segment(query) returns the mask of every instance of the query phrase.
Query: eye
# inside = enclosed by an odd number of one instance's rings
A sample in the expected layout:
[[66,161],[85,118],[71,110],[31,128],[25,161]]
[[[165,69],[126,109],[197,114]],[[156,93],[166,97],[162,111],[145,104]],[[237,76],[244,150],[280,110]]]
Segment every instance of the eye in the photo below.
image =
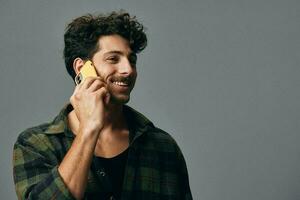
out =
[[117,56],[109,56],[106,60],[111,63],[117,63],[119,61],[119,57]]

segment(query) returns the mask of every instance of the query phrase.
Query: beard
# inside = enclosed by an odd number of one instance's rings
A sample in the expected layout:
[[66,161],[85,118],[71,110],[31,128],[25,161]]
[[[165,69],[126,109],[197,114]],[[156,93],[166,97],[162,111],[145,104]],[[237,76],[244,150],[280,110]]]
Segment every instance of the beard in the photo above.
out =
[[113,95],[111,93],[110,97],[110,101],[112,104],[116,104],[120,105],[121,104],[123,105],[129,102],[130,98],[130,95],[125,96],[121,96]]
[[[110,102],[114,104],[125,104],[129,102],[130,98],[130,94],[134,87],[135,83],[136,77],[130,77],[132,76],[126,77],[122,77],[118,76],[120,77],[112,77],[111,81],[110,82],[107,86],[110,96]],[[126,83],[126,85],[118,85],[114,83],[115,81],[120,82]]]

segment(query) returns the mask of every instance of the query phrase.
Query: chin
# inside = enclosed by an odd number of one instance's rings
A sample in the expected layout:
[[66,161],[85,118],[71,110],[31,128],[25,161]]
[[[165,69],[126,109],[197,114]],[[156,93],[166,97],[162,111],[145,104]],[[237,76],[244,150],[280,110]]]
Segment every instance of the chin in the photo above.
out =
[[127,95],[125,96],[121,95],[123,96],[116,96],[112,95],[111,98],[111,103],[116,104],[120,104],[118,105],[123,104],[121,105],[128,103],[130,99],[130,98],[129,94],[127,97]]

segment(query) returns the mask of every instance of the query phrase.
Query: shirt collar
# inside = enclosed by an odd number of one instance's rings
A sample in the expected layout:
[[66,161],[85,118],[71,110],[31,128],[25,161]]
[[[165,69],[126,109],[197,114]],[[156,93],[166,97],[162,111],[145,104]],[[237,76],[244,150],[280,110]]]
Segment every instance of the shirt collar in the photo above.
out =
[[45,131],[45,134],[56,134],[63,133],[67,136],[74,137],[74,135],[70,129],[68,125],[67,117],[69,113],[73,110],[73,106],[69,103],[66,103],[59,113],[50,124]]
[[135,140],[146,132],[153,128],[154,128],[154,126],[152,122],[142,114],[137,111],[134,109],[126,105],[124,105],[124,112],[129,125],[129,129],[131,134],[129,136],[129,141],[131,145]]
[[[130,143],[131,143],[149,129],[154,127],[153,123],[147,118],[143,115],[134,109],[126,105],[125,104],[123,109],[126,117],[128,121],[130,128],[134,134],[130,134],[130,139],[129,137]],[[74,137],[74,135],[70,129],[68,125],[67,117],[69,113],[73,110],[73,106],[69,103],[66,103],[60,112],[54,119],[46,129],[44,132],[46,134],[60,134],[64,133],[66,136],[70,137]]]

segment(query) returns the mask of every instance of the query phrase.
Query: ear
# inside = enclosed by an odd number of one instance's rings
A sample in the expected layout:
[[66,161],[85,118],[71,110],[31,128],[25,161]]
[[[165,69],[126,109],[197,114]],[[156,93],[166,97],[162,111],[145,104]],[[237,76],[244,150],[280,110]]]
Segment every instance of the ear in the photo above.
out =
[[74,59],[73,64],[73,68],[76,74],[77,75],[80,71],[80,70],[84,64],[85,63],[84,60],[78,57]]

